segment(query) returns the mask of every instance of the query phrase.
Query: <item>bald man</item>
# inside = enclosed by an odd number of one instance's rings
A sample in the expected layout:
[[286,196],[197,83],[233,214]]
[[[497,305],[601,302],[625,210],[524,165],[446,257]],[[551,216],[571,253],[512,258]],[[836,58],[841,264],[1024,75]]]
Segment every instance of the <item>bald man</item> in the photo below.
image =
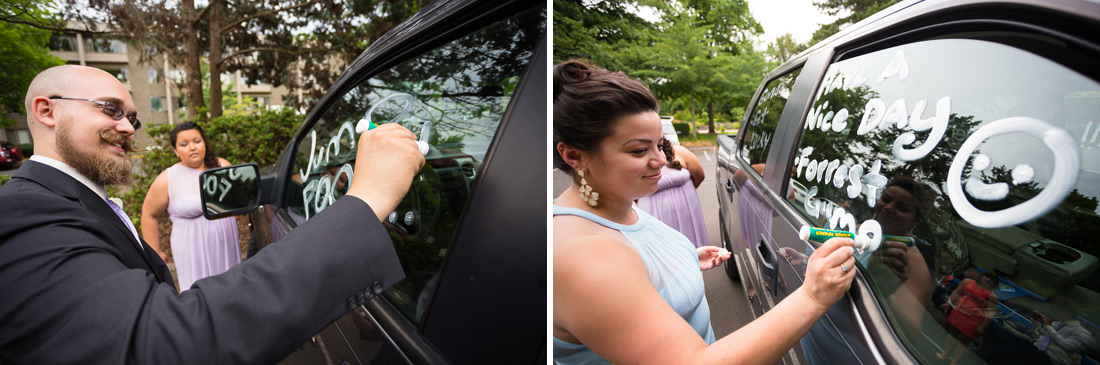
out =
[[132,97],[115,77],[96,68],[68,65],[43,70],[32,82],[25,99],[35,153],[0,191],[0,364],[154,364],[273,363],[367,298],[403,279],[403,271],[381,220],[397,206],[424,160],[410,131],[392,122],[361,135],[358,153],[373,157],[355,162],[356,175],[345,197],[262,252],[225,273],[195,282],[193,288],[178,295],[171,276],[162,259],[139,237],[126,215],[106,200],[106,185],[130,183],[133,133],[140,127]]

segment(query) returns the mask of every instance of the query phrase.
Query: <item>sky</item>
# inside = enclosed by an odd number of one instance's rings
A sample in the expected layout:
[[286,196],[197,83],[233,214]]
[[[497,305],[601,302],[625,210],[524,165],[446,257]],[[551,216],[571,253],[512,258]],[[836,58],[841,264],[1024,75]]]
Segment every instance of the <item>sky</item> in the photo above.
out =
[[810,40],[814,32],[824,23],[831,23],[837,17],[824,14],[813,5],[813,0],[748,0],[749,7],[753,17],[764,27],[764,34],[758,38],[760,44],[755,45],[758,50],[763,50],[778,37],[786,33],[791,33],[797,43],[805,43]]

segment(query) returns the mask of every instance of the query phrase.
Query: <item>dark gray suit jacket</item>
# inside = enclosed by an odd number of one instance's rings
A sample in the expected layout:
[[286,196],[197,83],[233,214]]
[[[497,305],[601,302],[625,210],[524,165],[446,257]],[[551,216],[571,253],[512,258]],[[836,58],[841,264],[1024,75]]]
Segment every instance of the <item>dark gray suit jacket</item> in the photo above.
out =
[[177,295],[166,265],[144,241],[144,253],[137,250],[133,235],[99,196],[79,182],[55,168],[28,160],[0,191],[0,361],[4,364],[119,364],[124,363],[157,364],[274,363],[373,293],[396,284],[404,275],[388,234],[364,201],[349,198],[341,199],[276,243],[223,274],[196,281],[192,289]]

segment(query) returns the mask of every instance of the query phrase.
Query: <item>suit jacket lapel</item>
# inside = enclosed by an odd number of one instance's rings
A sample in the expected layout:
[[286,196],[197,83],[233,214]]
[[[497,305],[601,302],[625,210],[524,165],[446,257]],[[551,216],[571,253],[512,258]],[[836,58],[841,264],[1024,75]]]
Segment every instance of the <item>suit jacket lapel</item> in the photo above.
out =
[[[112,227],[127,238],[125,242],[117,241],[107,242],[125,255],[126,252],[135,253],[144,261],[146,270],[152,272],[159,282],[172,282],[171,278],[166,278],[168,271],[165,265],[158,257],[155,264],[144,249],[147,245],[136,240],[134,235],[121,219],[97,194],[75,179],[61,171],[47,165],[32,161],[26,161],[12,178],[25,178],[33,181],[65,197],[75,200],[89,212],[94,215],[106,225]],[[144,248],[139,250],[138,246]]]
[[[159,280],[163,281],[163,279],[158,271],[144,248],[146,245],[136,240],[135,236],[116,213],[108,206],[106,202],[100,199],[98,195],[85,188],[86,192],[81,196],[79,200],[83,206],[98,217],[107,224],[113,227],[125,236],[128,242],[115,244],[116,248],[120,250],[131,250],[137,252],[145,263],[147,267]],[[137,247],[142,247],[141,251]]]

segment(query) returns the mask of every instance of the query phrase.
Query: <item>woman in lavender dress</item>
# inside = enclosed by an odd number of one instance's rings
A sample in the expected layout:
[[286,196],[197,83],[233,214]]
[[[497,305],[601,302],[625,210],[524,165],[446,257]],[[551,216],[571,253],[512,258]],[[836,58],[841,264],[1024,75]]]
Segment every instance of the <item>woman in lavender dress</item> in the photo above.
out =
[[238,231],[235,218],[229,217],[211,221],[204,218],[200,199],[199,174],[206,169],[230,165],[226,159],[217,157],[208,144],[203,131],[197,124],[189,122],[180,125],[170,131],[169,138],[175,153],[180,158],[180,162],[163,171],[152,183],[143,204],[142,215],[142,232],[144,240],[167,262],[168,258],[160,246],[158,221],[163,212],[168,211],[172,225],[170,241],[180,291],[189,289],[195,281],[224,272],[241,261]]
[[673,145],[666,139],[661,138],[661,146],[669,162],[662,170],[657,191],[652,195],[639,199],[637,203],[641,209],[685,235],[697,248],[710,245],[700,201],[696,188],[700,185],[705,176],[700,163],[693,153],[685,147]]

